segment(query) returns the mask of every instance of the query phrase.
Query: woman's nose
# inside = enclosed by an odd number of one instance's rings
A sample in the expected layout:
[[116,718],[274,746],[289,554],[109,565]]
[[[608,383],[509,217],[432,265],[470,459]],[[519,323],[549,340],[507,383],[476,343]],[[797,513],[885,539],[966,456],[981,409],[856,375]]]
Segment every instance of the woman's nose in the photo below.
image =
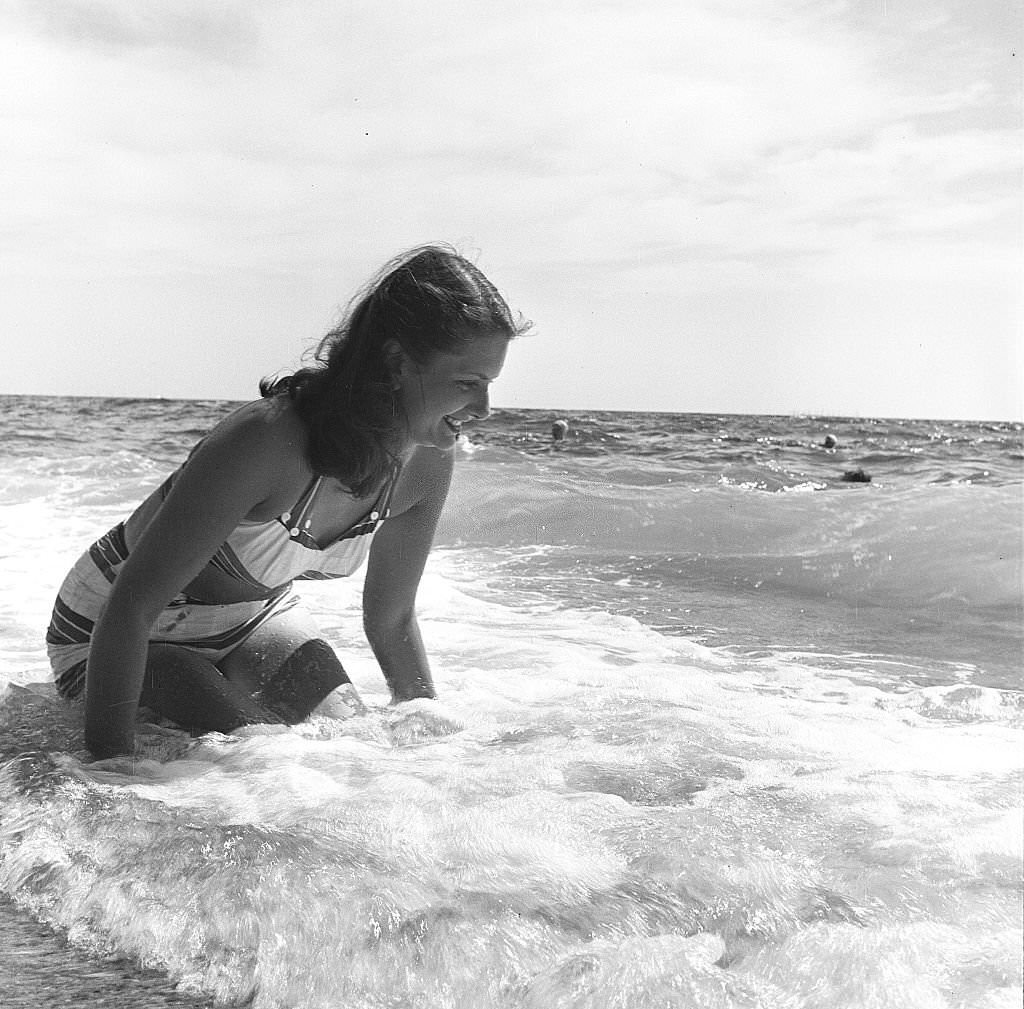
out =
[[471,406],[475,419],[486,419],[491,413],[490,406],[489,389],[485,387],[481,390]]

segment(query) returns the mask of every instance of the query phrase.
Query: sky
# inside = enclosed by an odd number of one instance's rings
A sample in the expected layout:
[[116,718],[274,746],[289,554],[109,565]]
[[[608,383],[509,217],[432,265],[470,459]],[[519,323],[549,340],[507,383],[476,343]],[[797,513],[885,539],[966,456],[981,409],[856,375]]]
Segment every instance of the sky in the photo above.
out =
[[513,348],[492,397],[498,407],[1013,420],[1024,418],[1020,12],[1002,0],[388,0],[0,0],[0,393],[247,399],[262,375],[296,367],[363,282],[398,251],[427,242],[447,241],[476,262],[534,327]]

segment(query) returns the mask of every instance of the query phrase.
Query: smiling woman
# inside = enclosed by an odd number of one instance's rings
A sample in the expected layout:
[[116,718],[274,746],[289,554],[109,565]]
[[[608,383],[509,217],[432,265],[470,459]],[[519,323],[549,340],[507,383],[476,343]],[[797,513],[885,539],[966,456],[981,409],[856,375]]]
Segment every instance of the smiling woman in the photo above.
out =
[[261,383],[262,398],[235,411],[196,446],[185,463],[134,511],[87,550],[62,585],[46,637],[59,692],[69,699],[85,693],[86,744],[98,757],[133,752],[136,712],[140,705],[192,731],[230,731],[250,723],[299,722],[313,712],[342,716],[362,706],[340,662],[297,601],[293,581],[350,576],[369,557],[363,599],[364,628],[396,702],[435,695],[415,612],[416,593],[451,478],[454,445],[463,424],[488,416],[488,387],[501,373],[509,341],[525,329],[481,271],[451,250],[431,245],[391,261],[353,302],[343,322],[322,340],[315,364],[285,378]]
[[439,353],[428,363],[421,366],[407,358],[396,348],[396,373],[400,378],[400,396],[410,439],[420,446],[450,449],[461,432],[463,424],[488,417],[490,411],[489,386],[501,373],[509,342],[502,333],[481,336],[463,350],[453,353]]

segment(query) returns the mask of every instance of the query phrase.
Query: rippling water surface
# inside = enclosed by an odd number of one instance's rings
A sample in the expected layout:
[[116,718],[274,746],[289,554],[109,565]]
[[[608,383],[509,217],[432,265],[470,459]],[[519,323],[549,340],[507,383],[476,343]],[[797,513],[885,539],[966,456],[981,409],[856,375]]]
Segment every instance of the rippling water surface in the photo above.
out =
[[1,398],[0,547],[8,577],[0,591],[0,1002],[6,1005],[433,1007],[1010,1007],[1021,1002],[1021,427],[1014,424],[637,414],[570,415],[566,440],[551,442],[552,411],[500,411],[460,446],[456,481],[419,601],[442,701],[391,708],[359,628],[359,578],[304,590],[371,711],[347,722],[314,721],[281,733],[189,738],[152,727],[144,736],[148,760],[89,763],[81,745],[80,712],[53,697],[41,640],[54,590],[77,553],[162,479],[231,403]]

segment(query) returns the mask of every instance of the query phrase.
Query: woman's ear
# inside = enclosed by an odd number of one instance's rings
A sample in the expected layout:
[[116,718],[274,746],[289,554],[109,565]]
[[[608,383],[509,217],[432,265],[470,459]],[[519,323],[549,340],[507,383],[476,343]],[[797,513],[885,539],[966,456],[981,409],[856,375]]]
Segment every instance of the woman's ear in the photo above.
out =
[[383,348],[385,365],[392,382],[392,388],[397,390],[400,386],[407,358],[399,342],[393,338],[386,341]]

